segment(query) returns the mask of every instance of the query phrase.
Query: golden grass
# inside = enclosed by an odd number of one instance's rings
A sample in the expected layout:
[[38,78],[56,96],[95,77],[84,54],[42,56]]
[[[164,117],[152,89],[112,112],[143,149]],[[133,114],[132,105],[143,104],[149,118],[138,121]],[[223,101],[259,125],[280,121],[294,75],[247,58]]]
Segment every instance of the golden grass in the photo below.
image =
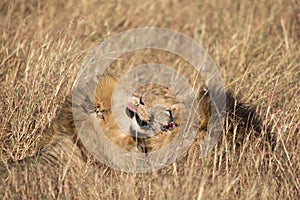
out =
[[274,152],[270,153],[265,149],[257,148],[260,141],[245,140],[247,144],[241,153],[237,154],[228,147],[226,139],[206,157],[199,159],[197,153],[197,143],[193,144],[185,156],[172,165],[156,172],[145,174],[130,174],[110,169],[89,159],[85,166],[75,169],[67,166],[49,171],[48,166],[38,166],[31,168],[20,166],[14,169],[1,168],[0,172],[8,175],[1,176],[0,195],[5,198],[47,198],[134,199],[287,199],[299,198],[300,184],[300,147],[299,142],[300,110],[300,5],[298,1],[274,1],[264,0],[255,2],[247,1],[155,1],[142,2],[138,1],[117,1],[113,2],[91,1],[11,1],[5,0],[0,2],[0,111],[0,160],[4,162],[16,161],[35,154],[38,150],[37,144],[42,136],[42,132],[49,124],[66,93],[69,93],[77,72],[86,56],[93,47],[113,34],[133,28],[149,26],[163,27],[179,31],[197,40],[209,53],[217,65],[228,87],[243,94],[243,100],[258,105],[258,111],[264,119],[266,124],[272,125],[277,135],[277,146]]

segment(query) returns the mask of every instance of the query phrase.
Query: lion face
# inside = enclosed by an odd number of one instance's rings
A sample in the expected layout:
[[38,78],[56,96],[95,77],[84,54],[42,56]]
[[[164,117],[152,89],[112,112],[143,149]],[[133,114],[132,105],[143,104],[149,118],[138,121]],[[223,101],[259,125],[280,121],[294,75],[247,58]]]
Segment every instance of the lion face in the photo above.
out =
[[161,103],[161,100],[164,100],[164,97],[159,94],[149,91],[141,94],[139,98],[133,98],[132,102],[128,102],[128,105],[126,109],[126,113],[131,120],[130,130],[129,130],[132,136],[142,138],[147,138],[155,136],[163,132],[168,132],[173,131],[176,125],[174,114],[174,111],[171,109],[172,105],[166,103],[168,102]]
[[125,130],[127,133],[120,129],[112,116],[111,105],[111,98],[113,90],[117,83],[117,80],[112,78],[101,78],[99,86],[97,90],[95,107],[101,127],[104,131],[107,137],[111,142],[119,147],[128,151],[137,150],[141,152],[147,153],[161,148],[171,141],[175,137],[178,132],[178,128],[180,125],[180,119],[181,106],[175,95],[167,88],[161,85],[153,84],[139,87],[134,93],[124,109],[130,121],[129,130]]
[[139,143],[137,148],[145,152],[150,152],[161,148],[170,142],[177,135],[178,131],[181,121],[180,115],[181,109],[180,104],[173,93],[166,88],[160,85],[148,85],[138,89],[134,94],[131,101],[127,104],[126,113],[131,120],[129,131],[133,138],[138,138]]

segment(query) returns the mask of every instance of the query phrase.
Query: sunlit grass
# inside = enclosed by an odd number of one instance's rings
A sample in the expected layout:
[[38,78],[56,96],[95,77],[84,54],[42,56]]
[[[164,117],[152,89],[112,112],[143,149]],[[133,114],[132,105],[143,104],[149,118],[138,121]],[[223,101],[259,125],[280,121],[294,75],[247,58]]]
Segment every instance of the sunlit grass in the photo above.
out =
[[[219,1],[184,2],[179,1],[135,2],[104,2],[83,0],[78,2],[44,1],[4,1],[0,3],[0,126],[0,158],[3,163],[20,160],[36,154],[39,149],[38,143],[43,137],[42,133],[49,125],[66,94],[71,92],[71,87],[78,71],[90,50],[108,37],[116,33],[137,27],[154,26],[169,28],[183,33],[197,40],[209,53],[218,66],[228,88],[242,94],[242,99],[258,106],[258,110],[266,125],[272,125],[278,142],[274,153],[259,147],[261,140],[245,139],[245,146],[240,153],[234,152],[226,138],[207,157],[199,159],[198,154],[199,145],[195,142],[183,158],[172,165],[151,174],[128,174],[110,169],[89,158],[85,166],[74,168],[68,165],[57,169],[51,169],[47,166],[39,166],[10,168],[0,167],[1,176],[0,195],[7,199],[18,198],[50,198],[103,199],[107,198],[132,199],[283,199],[295,199],[300,192],[300,149],[299,140],[300,118],[300,44],[300,4],[296,1],[271,1],[265,0],[257,2]],[[156,59],[164,61],[164,53]]]

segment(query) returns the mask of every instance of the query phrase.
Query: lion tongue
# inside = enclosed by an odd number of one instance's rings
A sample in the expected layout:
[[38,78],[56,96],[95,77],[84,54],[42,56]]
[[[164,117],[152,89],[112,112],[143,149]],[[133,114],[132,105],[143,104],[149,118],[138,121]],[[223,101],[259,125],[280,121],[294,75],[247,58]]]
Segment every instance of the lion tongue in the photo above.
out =
[[129,102],[127,106],[127,108],[131,111],[135,113],[137,113],[137,106],[136,106]]

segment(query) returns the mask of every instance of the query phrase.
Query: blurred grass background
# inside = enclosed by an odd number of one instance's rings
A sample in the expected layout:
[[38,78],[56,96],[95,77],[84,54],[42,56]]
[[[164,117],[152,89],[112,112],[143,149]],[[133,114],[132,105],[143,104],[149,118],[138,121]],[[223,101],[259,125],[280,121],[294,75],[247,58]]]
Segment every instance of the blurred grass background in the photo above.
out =
[[0,195],[7,199],[16,198],[64,198],[137,199],[291,199],[299,198],[300,184],[300,149],[299,145],[300,109],[300,2],[295,0],[287,1],[274,0],[250,1],[205,1],[150,1],[146,2],[136,1],[44,1],[32,0],[26,1],[18,0],[14,1],[2,0],[0,4],[0,115],[0,159],[5,162],[18,160],[35,154],[38,150],[38,142],[42,136],[42,132],[49,124],[61,102],[70,91],[77,72],[89,52],[99,43],[114,34],[133,28],[154,26],[172,29],[192,37],[206,49],[217,65],[228,88],[243,94],[243,99],[256,105],[266,124],[272,125],[277,135],[278,144],[275,151],[269,155],[254,144],[248,145],[241,154],[234,154],[228,149],[225,141],[205,158],[198,159],[195,151],[198,147],[195,143],[184,157],[172,165],[154,173],[134,175],[112,170],[100,164],[96,165],[91,161],[81,168],[74,170],[65,168],[49,171],[42,166],[34,173],[29,169],[11,171],[7,176],[1,178]]

